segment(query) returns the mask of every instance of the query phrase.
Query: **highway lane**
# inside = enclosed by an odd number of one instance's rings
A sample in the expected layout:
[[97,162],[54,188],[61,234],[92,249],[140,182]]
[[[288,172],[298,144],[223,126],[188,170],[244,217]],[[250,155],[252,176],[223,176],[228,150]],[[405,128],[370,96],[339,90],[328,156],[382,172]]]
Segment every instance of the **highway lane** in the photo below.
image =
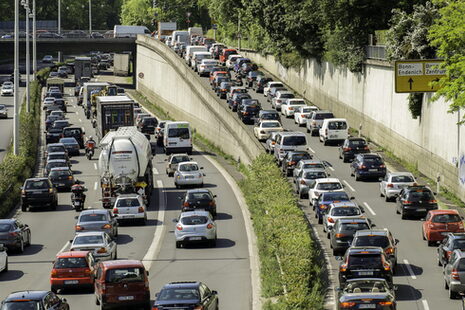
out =
[[[394,202],[386,202],[379,196],[379,184],[377,180],[371,181],[356,181],[350,176],[348,163],[344,163],[338,157],[337,146],[323,146],[317,137],[312,137],[306,132],[306,128],[296,125],[293,118],[288,119],[281,115],[284,129],[299,131],[306,133],[312,153],[316,157],[330,162],[333,166],[330,170],[331,177],[337,177],[346,184],[346,192],[351,196],[355,196],[357,202],[365,208],[367,217],[371,218],[378,228],[388,228],[399,241],[398,248],[398,260],[399,264],[394,279],[397,289],[398,309],[439,309],[446,310],[459,308],[460,301],[448,299],[448,292],[444,288],[444,282],[442,274],[442,267],[437,266],[436,255],[436,247],[428,247],[421,237],[421,228],[422,222],[418,220],[401,220],[399,215],[395,213]],[[314,217],[314,213],[309,205],[308,199],[303,199],[299,202],[309,221],[316,230],[323,242],[323,246],[327,252],[331,253],[328,239],[322,229],[322,225],[318,225]],[[260,100],[263,109],[272,109],[263,94],[258,94],[249,89],[252,98]],[[339,261],[330,255],[331,269],[334,274],[337,283]],[[211,89],[207,78],[201,78],[205,86]],[[253,125],[247,125],[251,131],[253,134]],[[225,105],[227,101],[221,100]]]
[[[140,226],[123,225],[119,228],[118,245],[118,259],[144,259],[145,266],[150,266],[150,285],[153,299],[157,291],[166,283],[173,281],[187,280],[191,281],[196,280],[204,281],[210,288],[218,291],[222,309],[250,308],[251,298],[250,272],[247,243],[243,220],[239,205],[230,187],[223,177],[209,161],[201,153],[194,153],[192,157],[204,167],[206,185],[217,195],[218,213],[218,244],[216,248],[197,247],[176,249],[173,231],[175,225],[172,221],[179,213],[181,201],[177,198],[185,191],[175,189],[172,178],[168,178],[165,173],[165,155],[158,153],[153,160],[156,186],[151,204],[148,210],[148,226]],[[46,211],[18,212],[17,217],[31,227],[33,244],[21,255],[12,253],[10,257],[10,272],[0,275],[0,299],[4,298],[9,292],[26,289],[49,289],[49,275],[55,255],[69,247],[68,241],[73,238],[76,213],[71,207],[70,193],[59,193],[59,206],[56,212]],[[85,182],[85,186],[89,189],[87,193],[86,206],[101,208],[98,184],[97,155],[90,161],[86,159],[81,151],[81,156],[72,158],[73,169],[76,178]],[[85,292],[61,292],[70,304],[72,309],[97,309],[93,294]],[[73,125],[85,127],[86,136],[96,134],[83,113],[82,108],[75,105],[75,99],[70,97],[67,117]],[[155,236],[159,236],[161,243],[153,242]],[[71,93],[71,89],[66,90]]]

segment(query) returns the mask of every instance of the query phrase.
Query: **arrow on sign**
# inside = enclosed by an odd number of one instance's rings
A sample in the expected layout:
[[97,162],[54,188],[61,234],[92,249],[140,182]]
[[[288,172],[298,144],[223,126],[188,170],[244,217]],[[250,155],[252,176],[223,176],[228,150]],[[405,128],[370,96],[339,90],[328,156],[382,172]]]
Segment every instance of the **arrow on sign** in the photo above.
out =
[[[437,79],[432,80],[432,82],[439,82],[439,78],[435,78]],[[432,84],[431,89],[434,89],[434,84]]]
[[411,77],[408,81],[408,82],[410,86],[410,90],[412,90],[412,86],[414,81],[413,80]]

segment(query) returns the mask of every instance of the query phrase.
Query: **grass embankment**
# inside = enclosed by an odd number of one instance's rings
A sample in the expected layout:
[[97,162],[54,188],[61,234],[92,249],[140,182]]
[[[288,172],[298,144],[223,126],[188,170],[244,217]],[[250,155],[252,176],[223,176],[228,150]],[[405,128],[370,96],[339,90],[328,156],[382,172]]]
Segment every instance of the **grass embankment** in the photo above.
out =
[[[31,177],[33,174],[37,159],[37,154],[39,145],[40,129],[40,117],[41,113],[40,106],[41,89],[44,84],[49,73],[50,69],[46,68],[37,73],[37,80],[30,82],[30,112],[26,112],[26,102],[24,101],[21,108],[19,133],[20,137],[19,144],[19,155],[14,155],[11,148],[0,164],[0,217],[4,217],[17,205],[20,200],[20,189],[25,179]],[[10,111],[10,116],[14,111]]]

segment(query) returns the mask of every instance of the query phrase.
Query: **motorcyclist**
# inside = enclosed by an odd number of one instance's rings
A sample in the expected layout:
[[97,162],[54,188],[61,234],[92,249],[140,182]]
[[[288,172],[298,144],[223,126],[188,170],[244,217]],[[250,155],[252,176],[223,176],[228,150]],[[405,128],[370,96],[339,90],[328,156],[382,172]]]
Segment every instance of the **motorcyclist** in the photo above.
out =
[[83,193],[86,191],[86,188],[80,184],[79,180],[76,180],[74,184],[71,188],[72,196],[71,194],[71,199],[72,201],[80,199],[82,202],[83,205],[87,196]]
[[85,149],[86,155],[88,151],[93,150],[96,146],[96,142],[94,141],[92,136],[89,136],[89,137],[85,144]]

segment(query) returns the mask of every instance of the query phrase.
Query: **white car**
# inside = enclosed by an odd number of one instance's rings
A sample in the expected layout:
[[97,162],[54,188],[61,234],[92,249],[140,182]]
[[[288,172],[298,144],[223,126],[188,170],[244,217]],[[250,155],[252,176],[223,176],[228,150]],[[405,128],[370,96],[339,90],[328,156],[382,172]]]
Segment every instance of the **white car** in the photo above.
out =
[[176,224],[175,234],[176,244],[176,249],[189,243],[195,243],[206,242],[212,247],[216,246],[217,236],[217,230],[216,225],[210,212],[202,210],[203,211],[192,211],[182,212]]
[[278,111],[281,110],[281,106],[284,102],[288,100],[288,99],[295,98],[295,96],[291,91],[285,90],[280,90],[276,92],[276,96],[272,98],[271,105],[272,107]]
[[49,116],[51,116],[54,118],[56,117],[57,120],[64,120],[65,118],[64,112],[62,111],[51,111]]
[[3,84],[0,91],[1,96],[13,96],[14,94],[14,89],[13,85],[7,84]]
[[380,189],[380,195],[385,197],[385,200],[388,201],[393,200],[400,192],[404,187],[411,186],[415,186],[417,182],[415,178],[412,173],[406,172],[388,172],[385,176],[381,181],[379,185]]
[[204,182],[203,180],[204,174],[200,170],[204,169],[197,164],[198,162],[190,161],[188,162],[183,162],[179,163],[177,169],[174,174],[174,181],[176,188],[180,188],[183,186],[197,185],[203,187]]
[[328,233],[329,237],[329,232],[333,227],[337,219],[342,218],[359,218],[364,217],[363,211],[356,203],[349,201],[343,202],[335,202],[330,204],[325,213],[323,217],[323,231]]
[[301,170],[296,176],[295,181],[295,186],[296,192],[301,199],[306,198],[308,194],[309,187],[315,182],[315,179],[324,178],[328,178],[328,175],[325,170],[320,168],[314,169],[305,169]]
[[256,138],[260,141],[270,138],[271,132],[277,132],[282,131],[284,130],[280,122],[275,120],[264,120],[254,126],[254,134]]
[[272,133],[271,131],[270,137],[266,140],[265,145],[265,149],[267,153],[274,154],[274,149],[276,142],[276,137],[279,132],[275,131],[273,131]]
[[113,210],[113,214],[115,215],[118,222],[129,221],[137,221],[144,225],[145,225],[147,220],[147,216],[146,207],[144,202],[142,196],[135,194],[123,194],[118,196],[115,202]]
[[56,100],[56,98],[54,97],[45,97],[42,102],[43,107],[44,111],[48,106],[54,105],[54,104]]
[[8,270],[8,261],[7,248],[2,244],[0,244],[0,272],[7,272]]
[[235,63],[238,58],[243,58],[243,56],[236,54],[232,54],[234,55],[229,55],[227,60],[226,61],[226,67],[231,70],[234,66]]
[[297,177],[300,172],[301,171],[305,169],[319,169],[327,171],[326,170],[326,166],[323,161],[319,160],[311,159],[307,159],[309,160],[300,160],[297,164],[293,171],[293,175],[294,181],[295,183]]
[[317,111],[318,109],[318,107],[314,106],[302,106],[294,110],[294,122],[300,126],[306,125],[307,119],[313,111]]
[[209,75],[210,72],[212,68],[218,65],[218,61],[213,59],[202,59],[200,63],[197,67],[197,71],[200,76]]
[[285,116],[286,117],[292,117],[298,108],[306,106],[306,101],[305,103],[304,99],[292,98],[293,99],[288,99],[284,101],[281,105],[281,114]]
[[272,81],[268,82],[264,88],[264,92],[263,93],[266,98],[268,96],[271,89],[271,88],[276,87],[285,87],[283,83],[279,82]]
[[91,251],[93,255],[96,260],[117,260],[117,244],[107,233],[103,232],[84,232],[82,233],[77,233],[71,243],[70,251],[83,251],[81,250]]
[[0,107],[0,117],[3,118],[8,118],[8,109],[5,105],[1,104]]
[[340,192],[344,191],[344,187],[340,180],[336,178],[325,178],[323,179],[317,179],[313,185],[313,186],[309,188],[308,193],[310,204],[313,206],[316,201],[317,201],[319,196],[324,192]]

